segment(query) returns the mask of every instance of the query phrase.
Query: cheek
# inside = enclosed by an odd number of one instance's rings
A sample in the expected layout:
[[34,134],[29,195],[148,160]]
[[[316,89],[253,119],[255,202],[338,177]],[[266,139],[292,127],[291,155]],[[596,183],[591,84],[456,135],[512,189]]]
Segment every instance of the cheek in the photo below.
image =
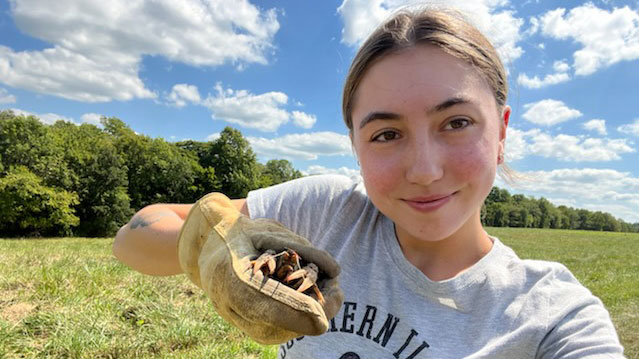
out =
[[462,149],[454,155],[455,159],[449,162],[453,167],[457,178],[462,181],[469,182],[474,182],[486,180],[492,182],[496,172],[496,164],[497,158],[495,146],[485,143],[479,143],[475,146],[469,146]]
[[378,193],[387,193],[397,186],[401,181],[402,175],[401,166],[401,162],[393,157],[377,156],[368,156],[360,159],[361,173],[369,194]]

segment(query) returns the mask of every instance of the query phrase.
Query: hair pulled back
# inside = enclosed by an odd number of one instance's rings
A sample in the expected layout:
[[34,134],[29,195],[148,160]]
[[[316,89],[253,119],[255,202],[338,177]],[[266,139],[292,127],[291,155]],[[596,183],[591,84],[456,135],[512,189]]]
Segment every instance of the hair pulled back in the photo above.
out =
[[358,87],[368,68],[385,56],[401,50],[419,45],[435,45],[450,55],[468,63],[474,67],[482,78],[486,81],[492,90],[499,110],[505,105],[507,97],[507,83],[505,69],[494,47],[477,28],[470,24],[460,13],[450,10],[427,8],[405,8],[395,14],[372,33],[359,49],[351,65],[344,85],[342,105],[343,118],[349,130],[353,131],[352,113]]

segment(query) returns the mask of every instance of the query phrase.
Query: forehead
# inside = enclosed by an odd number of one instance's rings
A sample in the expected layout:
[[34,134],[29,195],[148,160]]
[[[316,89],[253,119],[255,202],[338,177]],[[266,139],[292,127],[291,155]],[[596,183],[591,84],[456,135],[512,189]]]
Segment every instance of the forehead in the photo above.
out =
[[358,116],[358,112],[370,110],[374,108],[386,110],[404,109],[406,105],[415,104],[425,107],[432,107],[450,98],[460,97],[472,99],[476,103],[496,108],[496,103],[490,87],[473,66],[445,52],[439,48],[431,45],[419,45],[390,54],[376,61],[365,73],[358,87],[353,108],[354,122]]

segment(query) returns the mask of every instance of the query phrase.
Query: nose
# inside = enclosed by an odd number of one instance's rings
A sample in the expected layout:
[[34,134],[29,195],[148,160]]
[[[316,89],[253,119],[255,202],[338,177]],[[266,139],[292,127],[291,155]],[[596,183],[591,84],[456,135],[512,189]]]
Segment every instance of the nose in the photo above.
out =
[[412,141],[412,145],[409,152],[405,158],[405,174],[408,182],[421,185],[428,185],[442,178],[444,174],[442,151],[437,146],[426,138]]

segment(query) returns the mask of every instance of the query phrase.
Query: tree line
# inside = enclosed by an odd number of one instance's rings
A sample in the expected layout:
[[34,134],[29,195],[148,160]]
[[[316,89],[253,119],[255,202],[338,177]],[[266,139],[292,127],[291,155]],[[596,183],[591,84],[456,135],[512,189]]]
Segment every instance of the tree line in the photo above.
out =
[[1,111],[0,116],[0,237],[23,236],[66,236],[101,237],[114,235],[119,227],[128,221],[135,211],[151,203],[192,203],[205,194],[214,191],[222,192],[233,198],[245,197],[250,190],[272,185],[303,176],[287,160],[270,160],[265,164],[259,163],[249,144],[239,131],[228,127],[223,130],[218,139],[208,142],[185,141],[174,143],[137,134],[118,118],[102,118],[102,128],[89,124],[76,125],[62,120],[47,126],[33,116],[19,116],[10,111]]
[[537,199],[519,194],[510,194],[507,190],[493,187],[482,208],[482,220],[485,226],[504,227],[571,229],[623,232],[639,232],[639,223],[630,224],[607,213],[599,211],[591,211],[569,207],[562,205],[556,206],[543,197]]
[[[175,143],[138,134],[117,118],[103,118],[101,128],[90,124],[77,125],[62,121],[47,126],[33,116],[16,115],[10,111],[1,111],[0,116],[0,237],[27,236],[68,236],[101,237],[114,235],[119,227],[128,221],[136,210],[153,203],[192,203],[205,194],[214,191],[222,192],[233,198],[243,198],[251,190],[276,184],[303,176],[288,160],[271,160],[263,164],[258,162],[248,142],[237,129],[226,127],[217,139],[208,142],[184,141]],[[505,190],[494,187],[486,201],[481,215],[485,225],[503,227],[552,228],[639,232],[639,223],[628,224],[606,213],[556,206],[543,198],[538,200],[521,195],[512,195]]]

